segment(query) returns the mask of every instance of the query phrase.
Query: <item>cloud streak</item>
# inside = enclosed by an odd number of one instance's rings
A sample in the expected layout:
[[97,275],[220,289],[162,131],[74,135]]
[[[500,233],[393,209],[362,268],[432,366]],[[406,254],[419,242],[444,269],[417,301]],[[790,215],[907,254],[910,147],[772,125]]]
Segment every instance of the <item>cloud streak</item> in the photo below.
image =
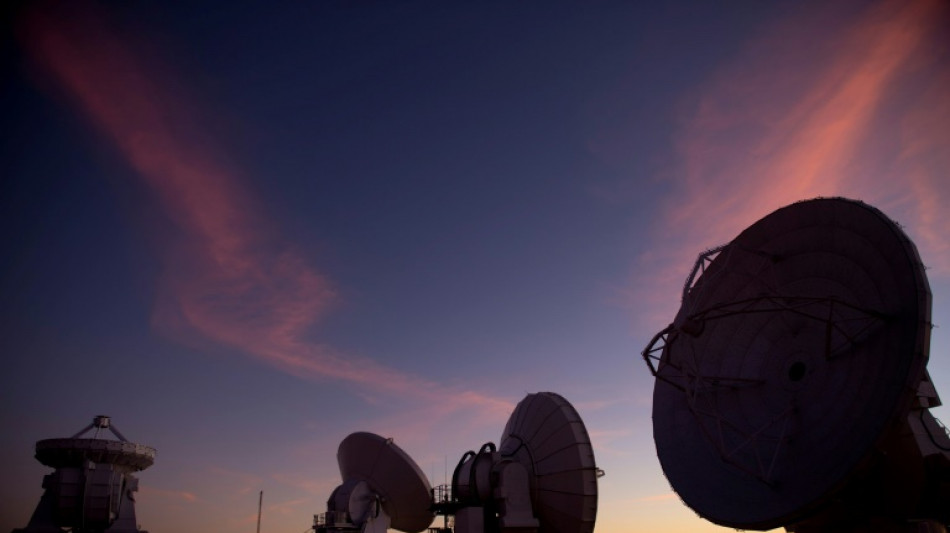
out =
[[509,402],[471,391],[451,391],[431,381],[390,368],[371,359],[349,356],[308,339],[308,332],[333,306],[338,297],[329,279],[314,269],[297,249],[281,239],[242,182],[246,178],[230,162],[201,121],[199,107],[184,94],[173,72],[139,53],[129,38],[116,32],[89,6],[57,9],[34,9],[25,19],[20,32],[33,57],[57,83],[59,88],[109,140],[160,204],[179,231],[168,250],[161,292],[154,316],[155,326],[176,336],[195,336],[248,353],[285,371],[304,378],[337,380],[393,395],[439,402],[442,411],[474,406],[502,417],[512,408]]
[[718,69],[684,111],[674,145],[682,166],[672,175],[672,193],[662,208],[653,241],[659,244],[640,258],[644,274],[636,279],[636,299],[650,303],[656,314],[644,318],[655,325],[671,318],[681,283],[698,252],[733,238],[740,230],[774,209],[804,198],[838,195],[862,199],[879,207],[908,226],[926,261],[943,274],[950,273],[950,248],[937,206],[950,205],[947,158],[937,147],[947,145],[950,112],[947,108],[948,72],[946,49],[948,4],[934,0],[897,1],[884,0],[842,23],[830,7],[820,3],[764,29],[733,62]]

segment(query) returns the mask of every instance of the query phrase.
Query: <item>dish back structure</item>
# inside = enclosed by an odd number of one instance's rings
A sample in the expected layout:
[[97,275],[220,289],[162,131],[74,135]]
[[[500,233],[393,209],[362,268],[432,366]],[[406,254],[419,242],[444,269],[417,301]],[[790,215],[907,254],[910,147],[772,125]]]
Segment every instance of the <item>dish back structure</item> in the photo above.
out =
[[929,355],[931,292],[917,249],[899,226],[873,206],[842,198],[821,198],[789,205],[759,220],[726,245],[701,253],[683,288],[681,307],[672,324],[657,334],[642,353],[656,379],[653,398],[653,427],[657,454],[666,477],[685,503],[706,519],[727,527],[764,530],[779,527],[801,532],[860,531],[917,531],[922,522],[940,530],[950,521],[950,437],[928,410],[940,401],[925,368]]

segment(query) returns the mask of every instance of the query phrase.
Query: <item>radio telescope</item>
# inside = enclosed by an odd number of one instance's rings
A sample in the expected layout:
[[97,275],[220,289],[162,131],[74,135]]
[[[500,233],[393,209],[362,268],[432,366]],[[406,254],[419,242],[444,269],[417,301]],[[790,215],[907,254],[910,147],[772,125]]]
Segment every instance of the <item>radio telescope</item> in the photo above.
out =
[[890,533],[945,532],[950,519],[950,436],[928,410],[941,402],[926,370],[929,353],[931,293],[917,249],[900,227],[873,206],[842,198],[824,198],[800,202],[777,210],[744,230],[730,244],[701,253],[684,286],[681,308],[671,324],[656,335],[642,353],[655,379],[653,402],[653,427],[658,459],[673,488],[687,505],[710,522],[734,528],[761,530],[782,527],[799,533],[852,532]]
[[453,473],[451,486],[440,486],[432,489],[418,466],[390,440],[370,433],[354,433],[341,442],[338,459],[344,481],[330,496],[326,514],[315,516],[314,529],[319,533],[353,531],[385,531],[385,526],[414,533],[429,527],[435,514],[444,516],[444,527],[431,530],[450,532],[450,516],[456,533],[589,533],[593,531],[597,505],[597,479],[602,473],[595,465],[592,447],[584,424],[571,404],[555,393],[542,392],[528,395],[516,407],[504,429],[500,446],[490,443],[483,445],[478,452],[468,451],[461,458]]
[[[154,448],[130,442],[111,423],[110,416],[95,416],[93,422],[71,437],[40,440],[36,444],[36,459],[45,465],[54,468],[54,472],[45,476],[43,482],[44,492],[27,526],[21,529],[15,529],[12,533],[63,533],[63,527],[74,533],[148,533],[139,530],[136,522],[133,493],[138,490],[138,479],[131,473],[146,469],[153,464],[156,452]],[[109,430],[118,440],[99,438],[101,430]],[[94,429],[93,438],[81,438]]]
[[540,533],[591,533],[595,524],[597,505],[597,479],[603,472],[597,469],[588,433],[578,413],[566,399],[552,392],[539,392],[525,397],[516,407],[505,426],[499,448],[492,443],[484,444],[478,452],[469,451],[464,454],[453,473],[451,496],[436,504],[439,514],[454,514],[456,533],[479,533],[493,531],[536,531]]
[[389,527],[410,533],[417,533],[427,528],[433,520],[429,482],[417,464],[391,440],[368,432],[358,432],[350,435],[341,442],[337,456],[343,483],[333,491],[327,503],[327,513],[314,517],[314,529],[318,532],[335,532],[358,531],[369,533],[385,533]]

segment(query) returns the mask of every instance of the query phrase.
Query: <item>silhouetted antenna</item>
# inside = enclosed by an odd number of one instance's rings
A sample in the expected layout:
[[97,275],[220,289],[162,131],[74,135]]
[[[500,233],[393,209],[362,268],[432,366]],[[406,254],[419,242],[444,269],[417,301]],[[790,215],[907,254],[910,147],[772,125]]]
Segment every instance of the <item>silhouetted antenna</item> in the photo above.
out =
[[[53,473],[46,475],[43,482],[44,492],[27,526],[22,529],[15,529],[12,533],[41,533],[58,532],[65,528],[77,533],[107,532],[112,533],[148,533],[139,530],[136,522],[133,493],[138,490],[138,480],[132,473],[148,468],[153,464],[156,452],[154,448],[130,442],[112,425],[109,416],[95,416],[93,422],[69,438],[46,439],[36,442],[35,457],[40,463],[55,469]],[[98,439],[101,430],[108,430],[120,440]],[[92,438],[81,438],[93,428],[95,432]]]
[[385,533],[389,527],[411,533],[423,531],[430,525],[435,514],[431,511],[430,486],[423,472],[413,460],[391,440],[365,431],[348,435],[340,444],[337,457],[343,483],[334,490],[327,503],[327,512],[314,517],[314,530],[332,532],[355,531]]
[[597,478],[604,473],[597,468],[589,436],[581,418],[572,405],[560,395],[550,392],[540,392],[527,395],[514,409],[503,431],[500,444],[486,443],[476,452],[472,450],[464,453],[453,472],[451,488],[441,487],[442,498],[434,498],[434,507],[438,515],[452,516],[456,533],[480,533],[502,531],[553,533],[592,533],[595,524],[597,508]]
[[542,392],[529,395],[518,404],[505,427],[499,447],[487,442],[479,450],[464,453],[453,473],[451,485],[443,485],[430,489],[428,482],[415,463],[390,440],[368,433],[353,433],[341,443],[338,458],[344,483],[335,489],[328,502],[326,514],[315,516],[313,529],[320,533],[354,531],[382,532],[391,522],[391,528],[411,532],[421,531],[432,523],[433,513],[444,517],[442,528],[430,528],[430,532],[487,533],[589,533],[593,531],[597,507],[597,478],[604,473],[596,467],[589,437],[580,416],[567,400],[555,393]]
[[669,481],[684,502],[706,519],[727,527],[762,530],[781,527],[800,532],[858,531],[915,533],[923,526],[939,532],[950,520],[950,437],[927,409],[941,404],[926,369],[929,352],[931,293],[917,249],[900,227],[875,208],[839,197],[800,202],[778,210],[753,224],[727,245],[701,254],[686,282],[681,307],[672,324],[654,336],[642,354],[654,376],[653,425],[658,458]]

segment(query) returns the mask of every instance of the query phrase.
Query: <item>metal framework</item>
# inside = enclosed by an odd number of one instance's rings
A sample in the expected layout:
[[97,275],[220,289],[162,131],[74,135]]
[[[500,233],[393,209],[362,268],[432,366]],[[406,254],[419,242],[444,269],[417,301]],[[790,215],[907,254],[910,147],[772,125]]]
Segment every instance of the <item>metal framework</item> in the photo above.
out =
[[[694,337],[672,324],[654,336],[641,355],[655,378],[669,384],[685,393],[689,410],[696,416],[705,437],[717,450],[723,460],[749,473],[767,485],[773,485],[772,474],[783,444],[786,440],[789,420],[796,408],[794,400],[767,422],[750,430],[730,420],[717,407],[715,402],[707,401],[708,396],[719,391],[759,386],[765,383],[763,379],[723,375],[711,375],[701,370],[701,355],[687,339]],[[768,295],[754,298],[748,298],[710,307],[692,314],[686,320],[692,331],[701,332],[708,323],[740,315],[787,313],[816,322],[824,328],[824,359],[831,360],[852,352],[851,348],[887,319],[883,313],[851,304],[832,297],[797,297]],[[709,254],[720,252],[721,248],[700,255],[694,274]],[[742,460],[744,452],[751,456],[751,460]],[[674,358],[672,350],[674,345],[678,347]],[[737,437],[730,440],[727,435]]]

